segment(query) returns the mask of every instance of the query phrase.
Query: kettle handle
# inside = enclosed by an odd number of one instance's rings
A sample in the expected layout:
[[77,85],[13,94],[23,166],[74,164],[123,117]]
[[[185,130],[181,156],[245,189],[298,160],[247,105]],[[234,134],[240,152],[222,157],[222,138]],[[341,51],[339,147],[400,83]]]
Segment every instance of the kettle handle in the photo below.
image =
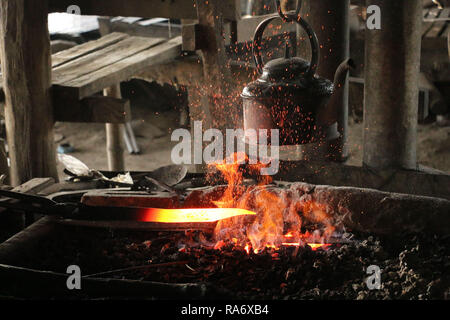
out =
[[[288,14],[283,13],[280,5],[280,1],[276,0],[277,5],[278,13],[282,20],[286,22],[292,22],[294,21],[300,25],[306,32],[310,40],[312,55],[309,68],[305,75],[307,78],[311,78],[314,76],[318,66],[319,54],[320,51],[318,39],[316,34],[312,28],[299,14],[300,8],[299,6],[294,14],[286,13]],[[264,65],[261,52],[261,44],[265,28],[275,19],[279,17],[274,16],[266,19],[259,24],[255,32],[253,43],[253,49],[252,49],[255,62],[258,73],[261,74],[263,69]],[[298,1],[300,5],[301,1]]]

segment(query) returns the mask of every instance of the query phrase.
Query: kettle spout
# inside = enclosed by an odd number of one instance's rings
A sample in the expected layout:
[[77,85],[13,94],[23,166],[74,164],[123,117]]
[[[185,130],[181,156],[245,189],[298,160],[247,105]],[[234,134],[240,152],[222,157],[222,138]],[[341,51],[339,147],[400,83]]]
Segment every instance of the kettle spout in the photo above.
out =
[[345,84],[349,70],[355,68],[354,61],[350,58],[342,62],[337,69],[335,73],[334,82],[334,91],[332,96],[327,104],[324,108],[320,113],[318,117],[319,123],[324,126],[329,126],[333,124],[337,121],[338,115],[338,108],[339,104],[342,100],[343,88]]
[[355,68],[354,61],[350,58],[348,58],[340,64],[335,73],[334,82],[334,86],[336,91],[339,91],[340,87],[341,89],[345,83],[346,79],[346,77],[350,69],[354,69]]

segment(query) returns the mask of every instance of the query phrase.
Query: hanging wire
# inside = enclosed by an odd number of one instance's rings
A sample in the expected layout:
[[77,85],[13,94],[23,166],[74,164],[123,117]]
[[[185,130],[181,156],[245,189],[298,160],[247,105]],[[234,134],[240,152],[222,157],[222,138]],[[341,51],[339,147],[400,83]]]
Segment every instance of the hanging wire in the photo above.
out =
[[301,9],[302,5],[302,0],[297,0],[297,4],[295,12],[290,11],[292,12],[284,13],[282,10],[280,0],[275,0],[278,13],[281,18],[284,22],[289,22],[298,21],[301,19],[300,14]]
[[[281,7],[280,0],[275,0],[278,13],[281,18],[284,22],[297,22],[306,32],[310,41],[312,54],[309,70],[304,74],[308,78],[312,78],[317,70],[320,50],[319,44],[317,36],[312,28],[305,20],[301,18],[300,13],[302,2],[301,0],[297,0],[297,7],[295,12],[283,13]],[[261,22],[255,32],[253,43],[253,55],[258,73],[262,74],[264,65],[262,57],[260,44],[263,38],[263,34],[265,29],[277,16],[272,16]],[[287,52],[286,56],[289,56],[289,52]]]

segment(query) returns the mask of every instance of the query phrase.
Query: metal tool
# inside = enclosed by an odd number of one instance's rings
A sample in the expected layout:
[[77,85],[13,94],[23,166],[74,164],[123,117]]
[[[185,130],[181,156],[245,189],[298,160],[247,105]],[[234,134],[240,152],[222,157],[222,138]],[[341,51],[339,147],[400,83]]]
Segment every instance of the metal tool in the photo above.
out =
[[0,190],[0,196],[17,200],[16,202],[12,202],[5,199],[0,199],[0,207],[8,208],[19,211],[38,213],[44,215],[54,215],[62,218],[76,220],[105,221],[129,221],[149,223],[209,223],[237,216],[248,215],[255,215],[256,213],[247,210],[234,208],[210,208],[182,209],[145,208],[123,207],[104,207],[88,206],[81,203],[60,203],[45,197],[3,190]]

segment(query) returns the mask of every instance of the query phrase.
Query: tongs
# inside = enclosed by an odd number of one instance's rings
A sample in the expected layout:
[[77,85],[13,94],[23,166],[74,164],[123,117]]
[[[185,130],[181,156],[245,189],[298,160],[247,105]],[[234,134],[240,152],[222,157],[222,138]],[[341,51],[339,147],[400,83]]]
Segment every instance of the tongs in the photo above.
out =
[[[28,212],[37,213],[45,215],[58,215],[64,217],[72,216],[79,207],[79,205],[74,203],[59,203],[46,197],[6,190],[0,190],[0,196],[10,199],[0,199],[0,207],[21,211]],[[14,202],[10,201],[12,199],[19,200]]]
[[5,199],[0,199],[0,207],[9,208],[14,210],[50,215],[58,216],[65,219],[80,220],[103,221],[127,221],[142,222],[165,223],[215,222],[232,216],[249,215],[255,215],[256,213],[247,210],[235,208],[215,208],[179,209],[146,208],[130,207],[103,207],[89,206],[82,203],[58,203],[51,199],[45,197],[21,193],[12,191],[0,190],[0,196],[18,200],[14,203]]

